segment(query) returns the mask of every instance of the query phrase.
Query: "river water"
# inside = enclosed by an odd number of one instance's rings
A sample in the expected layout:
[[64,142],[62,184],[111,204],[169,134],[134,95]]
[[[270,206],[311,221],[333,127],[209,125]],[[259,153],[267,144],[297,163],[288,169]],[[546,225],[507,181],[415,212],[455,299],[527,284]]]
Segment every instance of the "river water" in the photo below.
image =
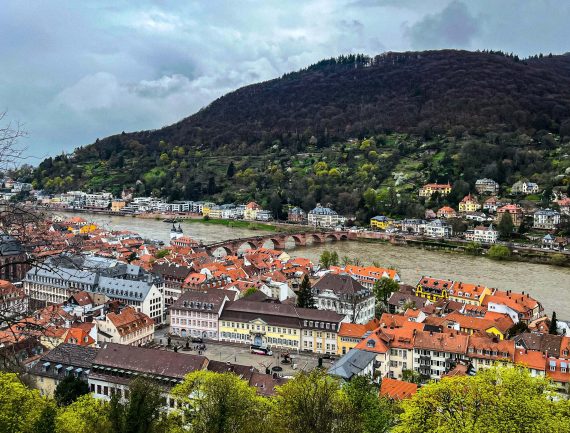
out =
[[[518,262],[496,262],[483,257],[473,257],[456,253],[424,250],[412,247],[396,246],[385,243],[374,243],[353,241],[311,245],[306,247],[287,249],[290,255],[296,257],[306,257],[317,263],[321,253],[326,249],[337,250],[339,257],[359,258],[364,264],[371,264],[373,260],[385,267],[394,267],[398,270],[403,282],[414,285],[424,275],[486,285],[490,287],[528,292],[542,303],[547,312],[556,311],[559,319],[570,320],[570,269],[552,266]],[[89,216],[81,214],[84,218],[88,219],[103,228],[135,231],[145,238],[161,240],[168,244],[171,225],[158,220],[97,215]],[[265,232],[199,223],[182,223],[184,234],[205,243],[210,243],[235,238],[263,235]]]

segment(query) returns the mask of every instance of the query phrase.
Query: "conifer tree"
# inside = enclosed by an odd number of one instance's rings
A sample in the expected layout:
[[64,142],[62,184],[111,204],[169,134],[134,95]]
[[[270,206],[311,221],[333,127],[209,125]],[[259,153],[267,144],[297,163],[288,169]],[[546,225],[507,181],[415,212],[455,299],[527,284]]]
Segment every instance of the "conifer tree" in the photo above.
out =
[[297,302],[297,306],[303,308],[316,308],[314,299],[313,297],[311,284],[308,275],[305,275],[300,286],[300,290],[298,292]]

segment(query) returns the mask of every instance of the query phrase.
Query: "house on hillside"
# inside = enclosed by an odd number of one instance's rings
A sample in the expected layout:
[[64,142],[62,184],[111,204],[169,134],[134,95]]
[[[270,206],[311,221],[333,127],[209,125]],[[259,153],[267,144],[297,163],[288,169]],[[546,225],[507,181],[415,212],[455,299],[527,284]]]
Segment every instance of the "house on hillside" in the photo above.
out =
[[448,195],[451,191],[452,187],[449,182],[446,184],[439,184],[435,183],[427,184],[420,188],[419,193],[420,197],[430,198],[433,194],[438,193],[442,196]]
[[551,209],[542,209],[534,212],[534,222],[533,227],[537,229],[541,229],[552,230],[556,228],[560,223],[561,217],[559,212]]
[[475,188],[479,194],[490,194],[494,195],[499,193],[499,185],[496,181],[486,178],[478,179],[475,183]]

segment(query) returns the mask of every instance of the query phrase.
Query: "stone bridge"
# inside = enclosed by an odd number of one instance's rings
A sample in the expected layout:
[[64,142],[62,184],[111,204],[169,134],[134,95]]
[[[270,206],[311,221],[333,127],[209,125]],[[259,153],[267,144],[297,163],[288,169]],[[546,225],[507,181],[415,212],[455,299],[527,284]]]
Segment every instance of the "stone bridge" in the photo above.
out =
[[326,232],[310,232],[288,233],[277,233],[260,236],[244,238],[233,239],[210,244],[204,246],[207,252],[212,255],[217,249],[222,248],[229,255],[237,255],[238,250],[245,245],[252,249],[257,249],[262,248],[267,241],[271,241],[275,250],[281,250],[285,249],[286,243],[293,240],[296,246],[306,246],[309,239],[316,243],[321,243],[333,241],[340,241],[356,239],[358,234],[347,231],[328,231]]

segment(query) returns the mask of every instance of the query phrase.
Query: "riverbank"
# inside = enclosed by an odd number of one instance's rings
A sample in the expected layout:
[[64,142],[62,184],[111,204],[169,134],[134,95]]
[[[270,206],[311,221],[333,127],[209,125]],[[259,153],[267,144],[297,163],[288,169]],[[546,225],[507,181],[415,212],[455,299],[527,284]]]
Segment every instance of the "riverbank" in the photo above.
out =
[[185,223],[192,224],[197,223],[201,224],[214,225],[224,226],[230,228],[239,228],[251,230],[258,230],[271,232],[275,232],[281,229],[277,226],[272,224],[254,221],[235,220],[219,219],[197,218],[195,219],[184,219],[183,222]]
[[[469,256],[479,256],[498,261],[508,261],[550,265],[570,268],[570,254],[567,252],[562,252],[550,250],[543,250],[520,247],[514,247],[502,244],[486,245],[466,241],[454,240],[416,238],[418,239],[404,238],[399,238],[381,233],[373,237],[365,233],[362,237],[359,232],[358,242],[378,242],[389,243],[394,246],[413,247],[428,250],[456,253]],[[501,254],[493,254],[492,246],[499,247],[505,247],[500,249],[505,252]]]

